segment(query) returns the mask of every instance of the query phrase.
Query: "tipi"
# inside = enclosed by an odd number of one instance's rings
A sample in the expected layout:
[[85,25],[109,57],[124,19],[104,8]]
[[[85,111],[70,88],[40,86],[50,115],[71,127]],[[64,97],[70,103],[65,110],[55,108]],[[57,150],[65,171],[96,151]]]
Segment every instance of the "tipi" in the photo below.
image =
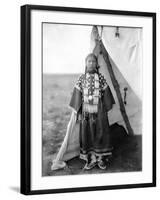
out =
[[[142,103],[141,100],[142,95],[141,92],[141,70],[142,66],[141,59],[142,46],[141,41],[141,29],[137,29],[121,27],[122,28],[115,27],[101,27],[93,26],[91,34],[91,47],[90,51],[97,55],[100,68],[99,69],[106,79],[109,86],[115,99],[116,103],[113,109],[108,113],[110,125],[115,123],[122,124],[126,129],[129,135],[141,134]],[[64,162],[70,159],[79,155],[79,125],[76,121],[76,113],[77,112],[73,111],[68,125],[66,135],[59,151],[56,157],[52,164],[51,169],[54,170],[65,167],[66,163]],[[115,34],[115,28],[117,32]]]

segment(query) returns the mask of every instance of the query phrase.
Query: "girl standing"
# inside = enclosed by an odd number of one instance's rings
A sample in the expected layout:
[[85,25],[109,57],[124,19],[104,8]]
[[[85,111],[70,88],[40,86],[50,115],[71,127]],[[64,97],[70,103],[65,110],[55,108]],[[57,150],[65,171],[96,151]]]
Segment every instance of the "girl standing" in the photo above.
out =
[[115,102],[113,96],[109,87],[103,75],[100,72],[99,74],[97,57],[93,54],[89,54],[86,58],[85,63],[86,63],[85,74],[81,75],[75,85],[71,99],[70,106],[74,109],[77,114],[77,119],[80,124],[80,132],[79,136],[80,146],[80,158],[86,161],[84,168],[88,170],[91,169],[96,165],[102,169],[106,169],[107,165],[107,157],[112,154],[112,148],[110,140],[110,134],[108,118],[108,111],[112,109],[112,107]]

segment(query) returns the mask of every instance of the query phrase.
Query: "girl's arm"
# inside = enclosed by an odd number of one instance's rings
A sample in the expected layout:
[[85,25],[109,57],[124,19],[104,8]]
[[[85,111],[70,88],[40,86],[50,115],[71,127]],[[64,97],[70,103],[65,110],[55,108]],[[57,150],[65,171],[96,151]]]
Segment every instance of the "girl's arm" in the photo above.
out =
[[82,74],[77,81],[74,87],[72,95],[70,102],[69,106],[70,104],[70,108],[71,106],[75,111],[76,112],[78,113],[76,114],[80,113],[80,109],[82,105]]

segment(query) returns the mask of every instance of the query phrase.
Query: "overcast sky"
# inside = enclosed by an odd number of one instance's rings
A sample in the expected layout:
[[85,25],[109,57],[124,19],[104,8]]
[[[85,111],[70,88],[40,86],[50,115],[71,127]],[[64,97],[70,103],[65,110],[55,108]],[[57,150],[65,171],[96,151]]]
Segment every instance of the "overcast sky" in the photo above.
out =
[[90,46],[90,38],[92,27],[93,26],[75,25],[53,24],[49,23],[51,24],[44,23],[43,26],[43,72],[46,73],[80,73],[84,72],[85,64],[85,58],[88,53],[91,53],[89,52]]

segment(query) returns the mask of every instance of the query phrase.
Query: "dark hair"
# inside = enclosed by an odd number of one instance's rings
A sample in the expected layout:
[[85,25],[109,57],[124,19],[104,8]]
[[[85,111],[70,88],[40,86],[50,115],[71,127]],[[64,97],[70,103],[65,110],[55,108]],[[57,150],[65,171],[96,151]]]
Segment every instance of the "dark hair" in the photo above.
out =
[[[90,53],[90,55],[89,53],[85,59],[85,63],[86,63],[88,58],[91,57],[95,58],[97,64],[96,68],[96,72],[99,73],[98,59],[96,55],[94,53]],[[85,66],[85,75],[87,71],[87,66]]]
[[90,57],[96,58],[95,59],[98,65],[98,60],[96,55],[94,53],[90,53],[90,55],[89,53],[85,59],[85,62],[87,62],[87,59]]

